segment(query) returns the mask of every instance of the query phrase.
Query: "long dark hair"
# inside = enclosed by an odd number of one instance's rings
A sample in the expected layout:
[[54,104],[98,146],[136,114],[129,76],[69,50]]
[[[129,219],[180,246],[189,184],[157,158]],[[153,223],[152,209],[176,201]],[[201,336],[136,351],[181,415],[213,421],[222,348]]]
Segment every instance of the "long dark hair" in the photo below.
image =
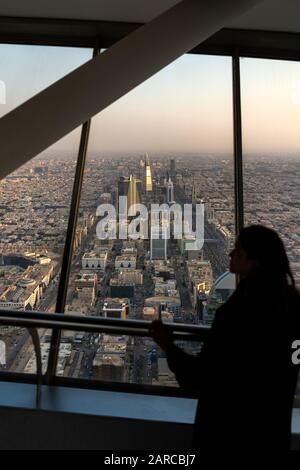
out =
[[284,245],[278,234],[272,229],[259,225],[251,225],[241,230],[238,239],[242,247],[246,252],[248,258],[257,262],[257,266],[255,275],[262,279],[264,283],[272,284],[274,288],[279,288],[282,292],[282,289],[287,290],[291,285],[292,290],[295,290],[295,283],[294,279]]

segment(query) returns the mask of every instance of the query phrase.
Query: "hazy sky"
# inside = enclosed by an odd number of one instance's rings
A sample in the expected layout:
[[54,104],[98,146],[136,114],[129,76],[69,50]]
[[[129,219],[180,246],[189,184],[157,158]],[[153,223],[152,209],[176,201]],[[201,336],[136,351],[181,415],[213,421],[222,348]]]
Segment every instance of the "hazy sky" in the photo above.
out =
[[[103,155],[109,152],[157,153],[162,152],[232,152],[232,106],[231,59],[227,57],[192,55],[185,55],[112,105],[93,119],[89,149],[89,156]],[[300,64],[296,62],[263,60],[259,59],[241,59],[243,145],[245,152],[296,152],[300,150]],[[0,45],[0,117],[35,94],[90,59],[92,51],[85,49],[31,46]],[[76,156],[79,137],[79,128],[46,151],[47,155],[62,153]],[[3,104],[3,83],[6,89],[6,104]]]

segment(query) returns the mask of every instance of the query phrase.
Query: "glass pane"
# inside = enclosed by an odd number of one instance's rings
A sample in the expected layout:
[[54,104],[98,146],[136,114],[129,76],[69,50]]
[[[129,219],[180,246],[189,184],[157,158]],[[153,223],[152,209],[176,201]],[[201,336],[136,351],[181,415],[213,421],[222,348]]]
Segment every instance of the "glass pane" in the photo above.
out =
[[[36,365],[36,359],[33,341],[29,331],[23,328],[7,326],[0,326],[0,371],[7,371],[15,373],[25,373],[34,374],[37,372]],[[40,344],[42,363],[42,372],[45,373],[47,368],[48,356],[50,344],[51,332],[46,330],[39,329],[38,334],[40,338]]]
[[[0,247],[0,309],[27,310],[35,310],[53,312],[55,307],[59,276],[68,220],[80,135],[80,129],[77,129],[15,171],[0,182],[0,228],[1,232]],[[12,46],[0,45],[1,78],[6,84],[6,103],[0,105],[0,115],[4,114],[30,97],[83,63],[91,57],[92,50],[57,48],[33,46]],[[35,357],[29,333],[24,329],[0,326],[1,345],[6,354],[4,369],[13,372],[35,372]],[[49,330],[39,330],[44,367],[45,367],[49,348]]]
[[[86,165],[68,296],[67,311],[101,316],[152,320],[159,315],[167,321],[210,325],[217,307],[234,287],[234,279],[228,272],[228,252],[234,237],[234,213],[232,123],[232,93],[231,58],[187,55],[172,64],[93,118]],[[159,220],[158,227],[153,227],[152,215],[155,211],[154,204],[165,204],[171,208],[175,202],[179,208],[183,221],[181,239],[174,234],[175,216],[170,216],[171,236],[164,240],[155,238],[167,232],[165,221]],[[192,244],[195,225],[185,219],[184,204],[188,204],[194,219],[196,204],[205,208],[204,229],[205,241],[203,247]],[[110,220],[117,231],[107,240],[100,232],[102,216],[99,212],[106,207],[112,207],[116,214]],[[140,226],[148,233],[135,239],[129,237],[125,231],[136,224],[136,218],[127,211],[135,204],[142,204]],[[125,206],[120,198],[127,196]]]
[[72,71],[90,59],[92,55],[91,49],[74,48],[66,47],[25,45],[5,44],[0,44],[0,117],[4,115]]
[[283,239],[298,286],[300,285],[300,184],[299,180],[300,168],[299,150],[300,146],[299,124],[300,116],[300,66],[298,62],[258,59],[250,59],[242,58],[241,65],[242,117],[243,129],[245,216],[246,224],[259,223],[275,229]]
[[[149,385],[177,387],[177,382],[173,372],[169,369],[165,353],[149,338],[135,337],[123,335],[97,334],[63,331],[61,340],[57,370],[57,376],[114,382],[118,382]],[[200,351],[199,343],[183,342],[178,343],[187,353],[194,354]]]
[[[246,224],[258,223],[274,229],[279,233],[285,245],[297,286],[300,287],[300,160],[299,156],[300,144],[299,124],[300,116],[300,63],[287,61],[241,58],[241,67],[242,116],[243,130],[245,218]],[[299,406],[300,376],[295,395]]]

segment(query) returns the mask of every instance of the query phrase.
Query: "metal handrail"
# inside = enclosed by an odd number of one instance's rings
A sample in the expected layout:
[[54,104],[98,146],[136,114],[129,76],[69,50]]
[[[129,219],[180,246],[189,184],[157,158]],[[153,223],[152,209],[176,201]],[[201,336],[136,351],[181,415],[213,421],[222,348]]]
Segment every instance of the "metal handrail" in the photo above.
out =
[[[16,311],[2,310],[0,312],[0,324],[7,324],[14,326],[28,328],[43,328],[80,331],[130,335],[135,336],[151,337],[149,330],[151,322],[142,320],[125,320],[110,318],[106,318],[95,316],[81,316],[65,314],[55,314],[40,312]],[[209,327],[165,322],[172,332],[175,340],[179,339],[193,341],[201,341],[205,339],[210,329]]]
[[[119,334],[132,336],[151,337],[149,329],[151,322],[142,320],[124,320],[92,316],[83,316],[64,314],[22,311],[16,311],[0,309],[0,325],[7,325],[26,328],[29,332],[33,342],[37,365],[36,380],[36,406],[39,407],[41,395],[41,387],[43,383],[42,365],[40,343],[38,332],[38,328],[80,331],[99,333]],[[203,341],[206,337],[210,329],[209,327],[164,322],[171,329],[174,340],[195,341]],[[20,376],[23,374],[15,374]]]

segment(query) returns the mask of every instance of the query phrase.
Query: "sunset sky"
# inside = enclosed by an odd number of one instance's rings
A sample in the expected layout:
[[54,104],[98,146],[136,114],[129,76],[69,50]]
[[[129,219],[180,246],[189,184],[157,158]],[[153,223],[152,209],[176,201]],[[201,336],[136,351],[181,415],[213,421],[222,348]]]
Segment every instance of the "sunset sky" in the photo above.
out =
[[[189,54],[182,57],[170,65],[93,118],[88,156],[101,156],[111,152],[125,152],[157,154],[161,152],[187,152],[232,153],[232,103],[231,58],[225,57],[194,55]],[[300,63],[294,62],[242,58],[241,64],[243,147],[245,152],[300,152]],[[6,104],[0,103],[0,117],[91,58],[91,51],[86,49],[32,46],[0,45],[0,80],[6,87]],[[79,138],[78,129],[43,153],[46,155],[63,154],[76,156]]]

